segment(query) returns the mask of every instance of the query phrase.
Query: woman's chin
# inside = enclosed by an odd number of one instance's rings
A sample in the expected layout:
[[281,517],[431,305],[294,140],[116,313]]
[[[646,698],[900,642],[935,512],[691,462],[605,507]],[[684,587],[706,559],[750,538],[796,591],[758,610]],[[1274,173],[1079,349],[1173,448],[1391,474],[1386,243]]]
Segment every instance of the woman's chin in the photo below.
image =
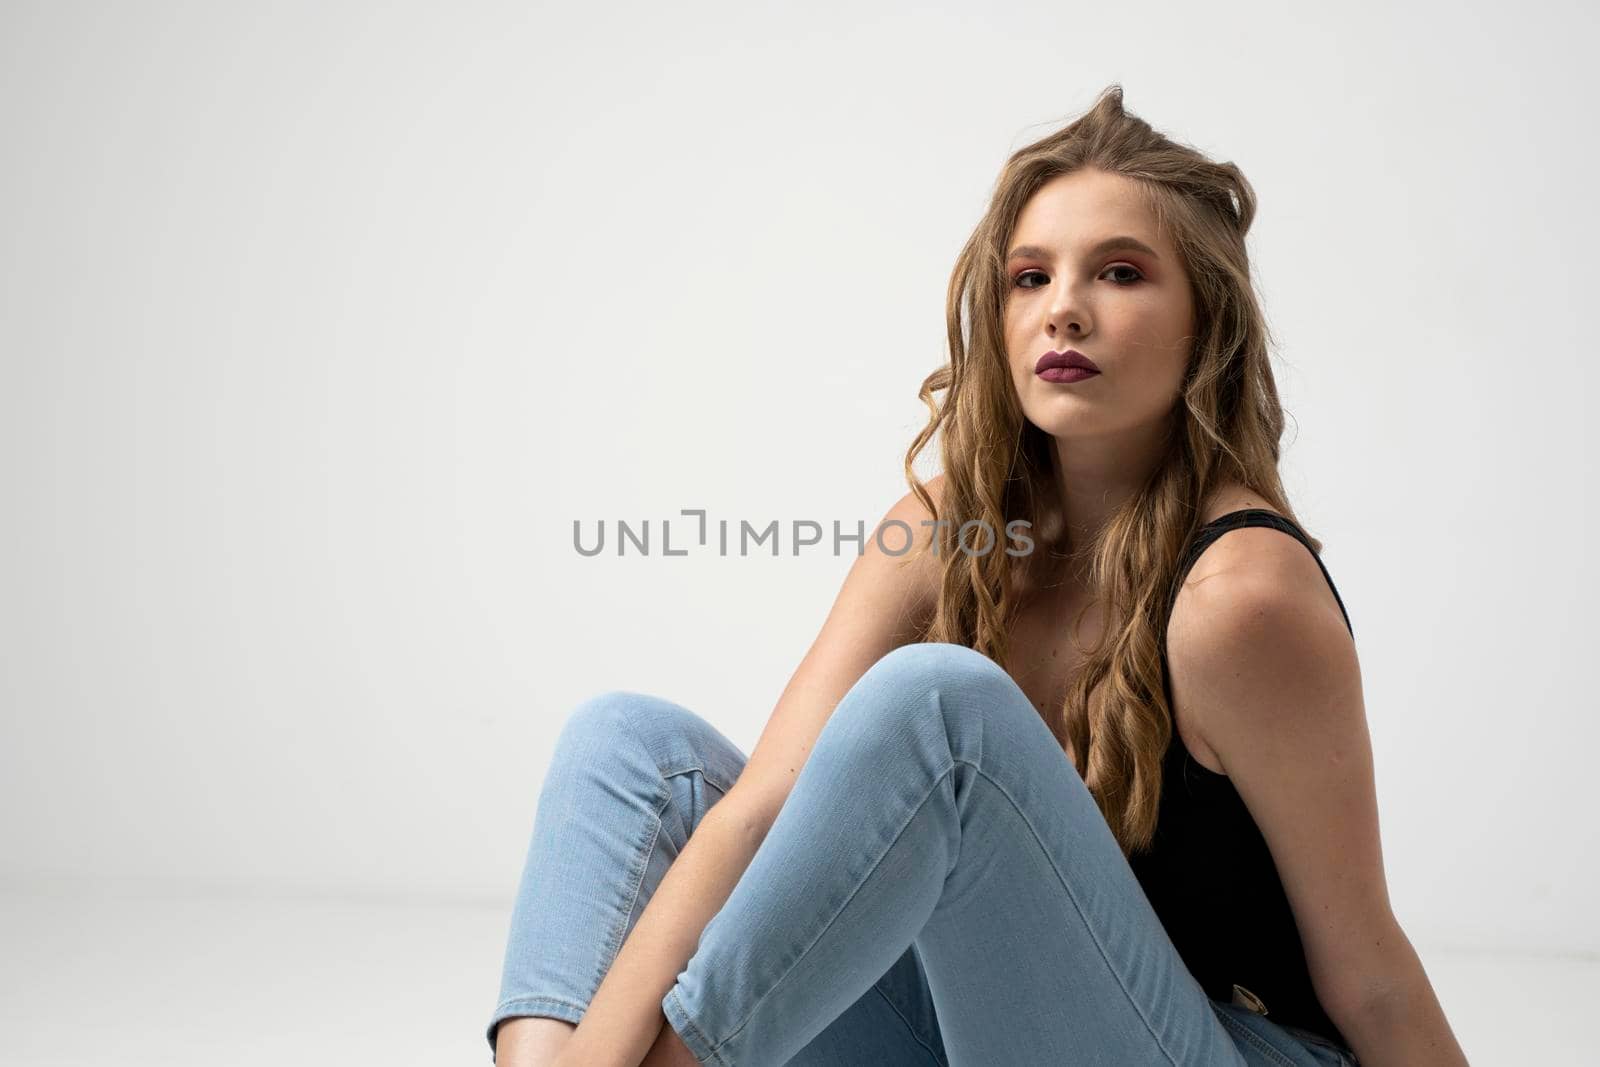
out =
[[[1069,438],[1082,435],[1092,429],[1090,416],[1077,404],[1050,403],[1045,405],[1037,405],[1024,412],[1027,421],[1045,434],[1058,438]],[[1075,411],[1062,410],[1067,406],[1078,407]]]

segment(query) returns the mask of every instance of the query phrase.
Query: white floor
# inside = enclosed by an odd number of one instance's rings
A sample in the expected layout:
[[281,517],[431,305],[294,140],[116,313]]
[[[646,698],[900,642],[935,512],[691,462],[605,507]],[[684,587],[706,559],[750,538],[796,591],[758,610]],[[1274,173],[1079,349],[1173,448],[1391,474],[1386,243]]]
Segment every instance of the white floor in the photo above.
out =
[[[489,905],[358,900],[132,895],[126,890],[11,888],[0,890],[0,1063],[22,1067],[248,1065],[384,1064],[388,1066],[492,1063],[483,1031],[496,996],[510,901]],[[1600,960],[1493,956],[1421,948],[1425,963],[1473,1065],[1551,1066],[1600,1064],[1588,1014],[1600,1000]]]

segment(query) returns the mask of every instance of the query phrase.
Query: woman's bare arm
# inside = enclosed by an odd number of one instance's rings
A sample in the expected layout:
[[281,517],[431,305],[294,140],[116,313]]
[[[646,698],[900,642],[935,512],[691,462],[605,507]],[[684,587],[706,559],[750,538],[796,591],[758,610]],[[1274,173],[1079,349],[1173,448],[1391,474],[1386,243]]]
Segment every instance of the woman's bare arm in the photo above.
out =
[[[703,930],[726,901],[764,839],[824,725],[839,701],[875,661],[895,648],[918,640],[929,622],[938,586],[938,561],[930,554],[884,554],[869,534],[863,553],[853,564],[819,634],[783,692],[740,777],[728,794],[711,808],[659,884],[556,1063],[566,1067],[639,1067],[667,1022],[659,1004],[693,954]],[[923,545],[931,535],[930,516],[913,494],[907,494],[882,519],[906,522]],[[942,476],[928,482],[930,496],[938,502]],[[896,548],[904,538],[892,533],[884,540]]]

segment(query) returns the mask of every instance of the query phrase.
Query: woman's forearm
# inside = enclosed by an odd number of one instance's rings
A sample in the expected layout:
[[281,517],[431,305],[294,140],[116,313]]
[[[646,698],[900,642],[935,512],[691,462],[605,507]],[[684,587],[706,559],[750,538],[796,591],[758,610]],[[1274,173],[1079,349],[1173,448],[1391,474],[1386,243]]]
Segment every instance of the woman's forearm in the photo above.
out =
[[731,792],[708,811],[662,879],[598,989],[583,1018],[560,1054],[559,1063],[595,1067],[638,1067],[667,1022],[659,1004],[693,954],[704,929],[726,901],[758,849],[770,824],[736,802],[736,794]]
[[1467,1067],[1467,1062],[1419,959],[1406,940],[1404,957],[1395,970],[1395,980],[1335,1019],[1363,1067],[1388,1067],[1402,1065],[1421,1067]]

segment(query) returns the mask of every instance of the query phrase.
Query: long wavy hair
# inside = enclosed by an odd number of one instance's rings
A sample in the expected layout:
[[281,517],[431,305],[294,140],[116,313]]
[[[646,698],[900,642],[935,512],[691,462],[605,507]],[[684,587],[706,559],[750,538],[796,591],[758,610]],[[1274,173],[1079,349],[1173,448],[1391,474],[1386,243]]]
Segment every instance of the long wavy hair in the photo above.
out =
[[[1171,413],[1165,456],[1145,482],[1084,545],[1070,545],[1066,558],[1080,566],[1107,624],[1071,683],[1063,705],[1042,714],[1056,738],[1067,749],[1125,854],[1148,847],[1158,817],[1163,759],[1174,732],[1163,653],[1179,559],[1201,522],[1203,504],[1212,488],[1237,480],[1296,523],[1277,470],[1284,417],[1269,360],[1269,346],[1275,348],[1252,284],[1244,239],[1257,210],[1254,192],[1237,165],[1212,161],[1124,110],[1121,85],[1112,83],[1080,118],[1009,156],[987,209],[959,256],[949,282],[946,313],[949,361],[924,379],[919,394],[931,416],[906,453],[904,473],[919,500],[939,522],[923,553],[937,546],[943,580],[926,640],[963,644],[1006,664],[1008,629],[1018,605],[1019,563],[1005,551],[960,550],[962,524],[983,519],[994,532],[1021,518],[1038,527],[1058,508],[1052,438],[1025,418],[1009,372],[1003,329],[1007,281],[1004,259],[1020,212],[1036,190],[1055,177],[1086,167],[1129,177],[1145,191],[1161,232],[1172,239],[1191,285],[1197,326],[1191,358]],[[913,468],[913,461],[936,433],[942,431],[943,500],[936,502]]]

